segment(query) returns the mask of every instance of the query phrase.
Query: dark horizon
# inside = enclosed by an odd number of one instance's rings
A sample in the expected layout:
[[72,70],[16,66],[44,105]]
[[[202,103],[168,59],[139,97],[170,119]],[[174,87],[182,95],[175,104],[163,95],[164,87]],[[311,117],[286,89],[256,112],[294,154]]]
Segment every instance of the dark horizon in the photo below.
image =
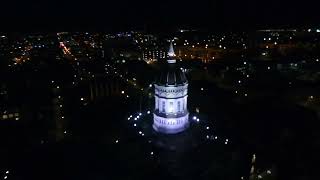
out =
[[184,2],[179,0],[172,2],[167,0],[150,2],[146,1],[136,1],[132,2],[127,0],[112,2],[100,2],[96,0],[88,1],[79,1],[71,0],[67,2],[59,1],[42,2],[37,0],[29,0],[24,2],[20,2],[10,1],[4,2],[5,8],[0,14],[3,20],[2,23],[3,30],[8,31],[75,31],[79,30],[90,31],[121,31],[135,29],[155,31],[164,31],[176,29],[181,27],[194,28],[202,28],[210,30],[248,30],[270,28],[293,28],[316,27],[319,23],[319,15],[316,14],[316,3],[312,2],[304,1],[303,4],[285,0],[278,2],[273,0],[269,1],[257,2],[252,0],[238,1],[199,0],[196,2]]

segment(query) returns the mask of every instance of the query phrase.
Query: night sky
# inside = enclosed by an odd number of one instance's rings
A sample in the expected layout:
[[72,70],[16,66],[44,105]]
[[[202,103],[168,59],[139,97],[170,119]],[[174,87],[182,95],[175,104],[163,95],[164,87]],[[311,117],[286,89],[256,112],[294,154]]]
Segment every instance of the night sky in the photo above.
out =
[[249,29],[271,27],[286,27],[307,26],[312,25],[317,26],[319,23],[320,16],[317,12],[319,7],[315,1],[307,0],[297,2],[286,0],[210,0],[148,0],[118,0],[114,1],[106,0],[19,0],[4,1],[0,13],[3,27],[16,31],[25,30],[69,30],[84,29],[101,30],[105,29],[122,30],[133,28],[166,29],[176,28],[182,26],[186,27],[190,26],[194,27],[224,30],[225,29]]

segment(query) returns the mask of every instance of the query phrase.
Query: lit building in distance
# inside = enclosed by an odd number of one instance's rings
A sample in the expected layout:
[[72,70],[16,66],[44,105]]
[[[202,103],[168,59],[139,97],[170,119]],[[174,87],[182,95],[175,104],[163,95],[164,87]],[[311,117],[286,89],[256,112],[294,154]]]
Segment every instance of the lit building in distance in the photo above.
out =
[[168,54],[168,58],[166,66],[162,71],[156,81],[155,85],[155,105],[154,116],[153,129],[158,132],[166,134],[173,134],[181,132],[185,130],[189,127],[189,113],[187,109],[188,83],[185,74],[181,70],[176,64],[175,55],[172,44],[171,42]]
[[160,59],[165,59],[166,55],[165,51],[162,51],[164,50],[157,48],[159,49],[153,49],[149,48],[149,49],[143,51],[142,58],[143,60],[147,62],[150,61],[156,61]]

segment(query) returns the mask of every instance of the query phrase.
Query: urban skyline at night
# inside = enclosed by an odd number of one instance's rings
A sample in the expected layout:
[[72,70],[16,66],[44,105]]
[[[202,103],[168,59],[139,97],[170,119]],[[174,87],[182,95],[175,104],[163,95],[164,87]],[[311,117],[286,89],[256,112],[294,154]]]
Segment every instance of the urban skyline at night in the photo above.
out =
[[0,14],[3,18],[0,35],[0,180],[75,179],[83,180],[102,179],[164,179],[205,180],[209,179],[226,180],[308,180],[319,179],[317,163],[320,135],[318,128],[320,115],[320,25],[316,3],[310,1],[299,2],[270,0],[257,2],[252,0],[238,1],[201,0],[197,1],[96,1],[40,1],[32,0],[21,2],[15,1],[4,1],[4,9]]

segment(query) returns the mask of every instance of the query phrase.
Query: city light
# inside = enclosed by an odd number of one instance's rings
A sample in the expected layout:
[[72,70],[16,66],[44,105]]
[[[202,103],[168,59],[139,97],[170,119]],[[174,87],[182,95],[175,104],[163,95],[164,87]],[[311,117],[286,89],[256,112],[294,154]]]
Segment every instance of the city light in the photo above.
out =
[[[298,163],[304,165],[308,158],[294,157],[302,153],[300,148],[286,148],[286,142],[281,140],[281,136],[275,136],[273,132],[295,131],[297,121],[300,127],[317,127],[314,121],[300,121],[305,117],[317,118],[320,99],[318,88],[320,74],[318,69],[320,57],[318,51],[320,30],[316,26],[308,28],[298,25],[293,29],[260,29],[252,27],[252,31],[230,31],[218,21],[217,30],[212,27],[197,28],[190,25],[190,29],[184,30],[170,27],[170,23],[163,26],[169,32],[154,33],[147,24],[147,30],[80,32],[82,31],[53,33],[40,32],[36,33],[19,33],[15,35],[5,32],[0,34],[0,56],[3,60],[1,67],[5,72],[0,83],[0,94],[1,104],[0,121],[5,133],[21,135],[21,127],[37,127],[37,131],[23,131],[21,138],[14,142],[19,147],[29,143],[34,144],[40,148],[24,147],[26,152],[33,151],[31,160],[39,153],[49,157],[53,149],[64,150],[67,154],[75,149],[74,145],[84,145],[90,143],[89,149],[104,147],[100,151],[108,154],[110,162],[103,162],[106,158],[99,159],[100,164],[115,164],[119,154],[125,155],[125,159],[134,159],[130,164],[138,170],[145,167],[151,172],[160,167],[174,167],[164,173],[158,173],[158,178],[173,177],[180,179],[191,174],[190,179],[196,179],[197,175],[203,179],[213,179],[217,177],[245,179],[259,179],[278,178],[278,173],[273,172],[279,161],[278,156],[268,159],[272,147],[259,149],[259,163],[249,147],[263,147],[263,142],[255,141],[267,137],[267,141],[276,142],[277,149],[286,149]],[[15,167],[5,162],[0,172],[1,179],[25,178],[23,173],[15,172]],[[10,142],[14,137],[5,139],[2,144],[3,152],[11,152]],[[194,11],[193,16],[187,16],[186,22],[196,21],[202,15]],[[230,174],[215,168],[209,168],[211,164],[217,167],[232,167]],[[276,13],[269,13],[267,18],[277,22]],[[317,134],[317,128],[309,128],[307,135]],[[315,146],[301,144],[307,153]],[[87,154],[87,148],[77,148],[78,154]],[[246,163],[234,163],[232,156],[236,153],[238,159]],[[131,172],[124,172],[129,169],[124,166],[123,179],[127,179]],[[132,26],[137,21],[144,24],[137,16],[132,16]],[[118,166],[108,166],[113,177]],[[96,168],[94,174],[105,174],[101,168]],[[181,3],[172,5],[188,11]],[[308,179],[307,170],[301,168],[302,174]],[[38,165],[31,161],[29,169],[33,169]],[[53,160],[61,163],[60,159],[50,159],[44,167]],[[153,178],[151,173],[145,173],[147,179]],[[290,162],[280,161],[285,166],[290,166]],[[205,12],[207,8],[193,8]],[[173,22],[179,25],[184,26],[183,22]],[[181,170],[191,169],[190,173]],[[268,124],[264,130],[265,119]],[[173,17],[177,13],[168,13]],[[74,24],[72,17],[69,24]],[[134,7],[142,5],[133,3]],[[100,158],[96,154],[92,158]]]

